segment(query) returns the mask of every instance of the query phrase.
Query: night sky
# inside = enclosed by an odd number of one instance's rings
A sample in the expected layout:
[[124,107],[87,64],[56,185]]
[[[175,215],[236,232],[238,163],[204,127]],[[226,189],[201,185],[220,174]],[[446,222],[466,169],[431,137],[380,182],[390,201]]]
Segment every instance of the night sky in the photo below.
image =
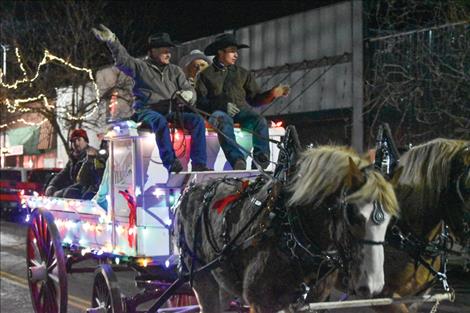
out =
[[116,24],[111,25],[112,29],[120,29],[120,19],[133,20],[134,27],[144,33],[163,31],[169,32],[172,37],[181,42],[249,25],[287,15],[315,8],[320,6],[338,2],[333,0],[315,0],[311,1],[185,1],[170,1],[134,2],[120,1],[110,3],[110,11]]

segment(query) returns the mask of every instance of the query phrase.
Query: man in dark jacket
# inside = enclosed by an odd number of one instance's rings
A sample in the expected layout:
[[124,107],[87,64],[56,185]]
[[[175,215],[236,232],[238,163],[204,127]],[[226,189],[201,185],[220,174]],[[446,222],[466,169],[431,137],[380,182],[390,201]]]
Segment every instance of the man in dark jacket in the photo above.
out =
[[70,136],[70,140],[72,147],[71,157],[62,171],[55,175],[49,183],[45,192],[46,196],[62,197],[66,198],[81,199],[85,196],[86,199],[91,199],[98,189],[101,179],[99,164],[103,167],[104,163],[98,161],[98,151],[89,145],[89,140],[86,131],[82,129],[75,129]]
[[183,168],[174,151],[168,126],[168,121],[176,122],[181,117],[183,127],[191,133],[192,140],[190,150],[190,155],[193,171],[204,171],[209,170],[206,166],[206,148],[204,120],[196,114],[188,112],[178,112],[178,104],[175,99],[191,104],[195,104],[196,96],[194,90],[179,67],[170,63],[171,49],[175,46],[167,33],[160,33],[150,36],[148,42],[148,56],[144,59],[132,58],[113,33],[103,25],[100,25],[100,30],[93,28],[93,32],[98,39],[106,43],[112,54],[116,65],[119,69],[134,80],[133,92],[135,97],[133,108],[138,122],[144,122],[150,126],[156,135],[156,141],[163,164],[170,172],[180,172]]
[[253,74],[249,71],[235,64],[238,58],[238,50],[249,46],[243,44],[239,44],[232,34],[223,34],[216,37],[215,41],[205,48],[204,54],[209,55],[215,55],[212,65],[201,72],[196,83],[196,88],[198,99],[198,106],[211,114],[209,122],[227,136],[229,140],[219,134],[219,141],[226,157],[234,170],[246,170],[245,156],[235,144],[234,123],[240,123],[242,128],[250,129],[253,133],[253,157],[264,168],[269,167],[270,159],[268,126],[266,119],[252,109],[251,106],[258,106],[268,104],[278,97],[287,95],[289,91],[289,86],[277,86],[265,92],[261,92]]

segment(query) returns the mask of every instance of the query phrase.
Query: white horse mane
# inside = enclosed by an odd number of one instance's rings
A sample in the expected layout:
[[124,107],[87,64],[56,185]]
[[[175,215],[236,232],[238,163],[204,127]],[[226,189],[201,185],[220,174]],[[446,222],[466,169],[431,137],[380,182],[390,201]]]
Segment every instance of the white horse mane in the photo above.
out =
[[[360,158],[358,154],[350,148],[341,146],[334,146],[330,145],[309,149],[302,153],[297,163],[297,174],[288,189],[293,193],[289,201],[289,205],[301,205],[310,204],[317,205],[323,202],[327,197],[336,192],[342,186],[349,171],[349,159],[351,158],[360,170],[361,169],[370,165],[370,161]],[[375,200],[379,200],[383,205],[387,212],[393,215],[397,214],[398,210],[398,206],[392,186],[378,173],[374,171],[366,171],[367,180],[366,184],[357,191],[347,197],[346,201],[353,203],[364,201],[369,202]]]
[[[414,147],[403,155],[400,159],[400,166],[404,168],[398,181],[399,185],[413,187],[414,190],[421,190],[426,193],[425,197],[431,197],[434,199],[438,199],[441,193],[446,187],[448,183],[451,169],[452,161],[455,155],[465,147],[470,145],[470,141],[456,140],[438,138],[424,144]],[[426,188],[415,188],[421,186]]]

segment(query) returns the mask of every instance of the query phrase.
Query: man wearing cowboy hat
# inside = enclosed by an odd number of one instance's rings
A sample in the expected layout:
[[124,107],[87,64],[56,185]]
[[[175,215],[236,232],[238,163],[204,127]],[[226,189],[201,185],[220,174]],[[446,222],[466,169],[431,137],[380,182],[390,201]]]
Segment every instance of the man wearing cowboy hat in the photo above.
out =
[[[200,73],[196,85],[199,107],[212,115],[208,121],[226,135],[219,135],[219,141],[226,157],[234,170],[246,170],[246,163],[244,154],[235,144],[234,123],[240,123],[241,127],[253,131],[253,157],[264,168],[269,167],[270,160],[268,125],[266,119],[252,109],[251,106],[258,106],[271,103],[276,98],[287,95],[289,91],[289,86],[277,86],[265,92],[261,92],[253,74],[249,71],[235,64],[238,58],[238,50],[248,48],[248,45],[238,43],[232,34],[225,33],[216,37],[214,42],[207,46],[204,52],[207,55],[215,55],[212,65]],[[225,139],[227,135],[230,140]]]
[[190,52],[189,54],[182,57],[179,63],[179,65],[183,70],[188,80],[193,87],[195,84],[196,78],[199,73],[206,68],[212,63],[211,59],[201,51],[196,49]]
[[102,24],[99,29],[92,28],[93,32],[98,39],[106,43],[112,54],[117,67],[127,75],[134,79],[133,92],[136,100],[133,105],[137,122],[144,122],[150,126],[156,135],[156,141],[163,164],[170,172],[180,172],[183,168],[174,151],[168,126],[168,120],[173,121],[181,115],[183,127],[191,133],[191,139],[190,155],[193,171],[205,171],[209,170],[206,165],[206,151],[205,128],[204,120],[196,114],[187,112],[175,113],[178,107],[175,103],[175,99],[183,99],[183,101],[192,105],[196,100],[196,95],[193,88],[187,80],[181,69],[176,65],[170,63],[172,49],[175,45],[167,33],[157,33],[148,38],[148,55],[144,60],[131,57],[113,33]]

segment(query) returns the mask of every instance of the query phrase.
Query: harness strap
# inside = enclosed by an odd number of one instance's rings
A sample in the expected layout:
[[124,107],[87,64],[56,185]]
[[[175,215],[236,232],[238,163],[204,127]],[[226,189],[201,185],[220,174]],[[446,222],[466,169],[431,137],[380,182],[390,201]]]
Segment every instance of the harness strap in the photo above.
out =
[[[431,286],[437,280],[441,281],[445,290],[449,292],[450,288],[447,279],[447,254],[453,250],[446,248],[448,236],[447,226],[443,223],[442,224],[441,233],[436,236],[442,237],[444,241],[443,245],[438,245],[432,242],[420,240],[416,238],[411,238],[411,234],[407,236],[403,235],[401,230],[397,225],[393,225],[392,232],[393,237],[389,238],[388,243],[392,246],[398,249],[403,250],[418,263],[423,266],[434,276],[435,280],[431,282]],[[434,258],[438,256],[442,258],[441,263],[441,267],[439,271],[433,268],[431,264],[425,260],[423,256],[425,252],[432,253],[429,257]]]

